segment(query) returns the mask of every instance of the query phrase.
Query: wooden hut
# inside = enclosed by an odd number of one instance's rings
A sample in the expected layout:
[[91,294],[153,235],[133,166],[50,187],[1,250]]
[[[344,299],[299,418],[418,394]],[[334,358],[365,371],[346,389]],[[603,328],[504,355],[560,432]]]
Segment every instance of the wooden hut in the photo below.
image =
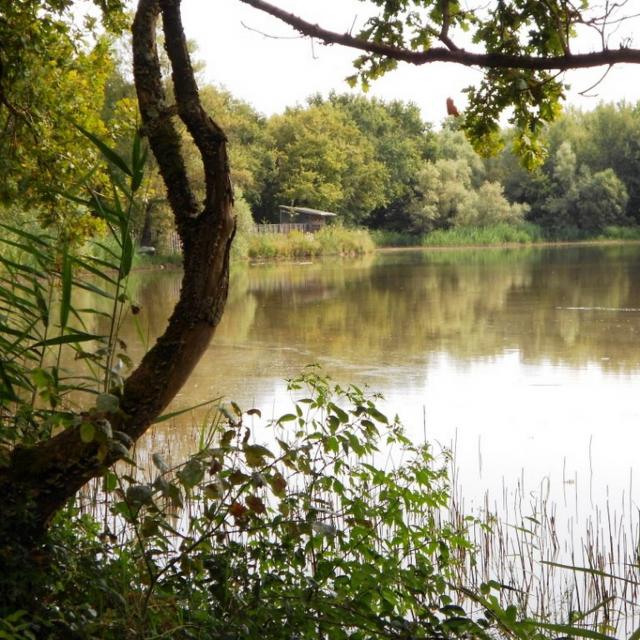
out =
[[262,224],[256,225],[256,233],[288,233],[291,231],[301,231],[307,233],[315,233],[324,227],[328,220],[335,218],[337,214],[331,212],[314,209],[313,208],[282,205],[279,208],[279,224]]
[[299,224],[310,225],[314,227],[313,231],[316,231],[323,227],[329,219],[336,217],[336,213],[305,207],[299,207],[282,205],[279,207],[280,217],[280,223],[295,223]]

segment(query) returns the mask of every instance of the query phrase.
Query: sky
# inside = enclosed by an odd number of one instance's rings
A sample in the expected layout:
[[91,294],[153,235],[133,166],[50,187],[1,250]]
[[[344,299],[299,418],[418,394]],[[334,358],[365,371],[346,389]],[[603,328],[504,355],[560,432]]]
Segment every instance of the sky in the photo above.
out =
[[[225,87],[235,96],[248,102],[265,115],[281,112],[288,106],[305,103],[306,97],[319,92],[325,96],[331,91],[350,92],[345,78],[354,73],[352,63],[358,52],[335,45],[328,47],[299,36],[287,25],[237,0],[183,0],[182,10],[186,35],[198,44],[197,57],[205,62],[204,78],[208,81]],[[425,119],[438,125],[446,115],[446,98],[451,96],[460,108],[465,108],[464,88],[479,81],[482,77],[479,70],[446,63],[435,63],[418,67],[401,63],[399,68],[374,83],[368,95],[390,100],[412,101],[419,106]],[[594,108],[600,101],[640,101],[640,68],[636,65],[620,65],[613,68],[599,86],[590,93],[595,97],[583,97],[578,94],[594,84],[606,69],[567,72],[564,81],[570,85],[566,102],[586,110]],[[321,26],[340,32],[358,31],[372,11],[369,3],[356,0],[270,0],[275,4]],[[612,39],[610,47],[617,46],[620,37],[632,36],[634,30],[640,34],[640,19],[636,18],[619,29]],[[593,50],[598,44],[582,33],[576,47],[582,51]],[[640,0],[632,0],[632,5],[640,4]]]

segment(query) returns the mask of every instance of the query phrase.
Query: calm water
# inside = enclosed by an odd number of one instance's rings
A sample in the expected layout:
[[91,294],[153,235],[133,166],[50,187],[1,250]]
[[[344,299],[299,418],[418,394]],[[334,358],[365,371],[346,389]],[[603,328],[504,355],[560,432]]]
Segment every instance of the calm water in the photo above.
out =
[[[215,340],[173,407],[185,406],[221,395],[272,416],[286,410],[288,398],[283,379],[293,376],[309,363],[318,362],[338,381],[365,384],[384,394],[386,411],[399,414],[414,439],[428,438],[449,446],[455,442],[461,483],[468,501],[478,503],[486,490],[493,495],[522,481],[534,493],[547,486],[559,503],[580,492],[581,498],[570,509],[587,509],[611,495],[635,510],[632,469],[640,449],[640,402],[640,246],[565,247],[533,249],[387,253],[356,260],[335,260],[252,266],[235,270],[228,306]],[[180,273],[159,271],[139,273],[133,287],[142,306],[141,323],[150,337],[159,334],[178,293]],[[181,455],[192,441],[189,419],[170,427],[157,428],[151,446],[167,441]],[[131,345],[138,340],[132,327],[125,337]]]

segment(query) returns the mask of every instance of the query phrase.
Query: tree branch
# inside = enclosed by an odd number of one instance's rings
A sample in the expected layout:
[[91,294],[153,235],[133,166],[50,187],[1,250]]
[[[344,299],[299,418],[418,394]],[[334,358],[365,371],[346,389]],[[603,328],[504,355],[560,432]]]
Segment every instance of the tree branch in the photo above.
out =
[[[216,194],[216,177],[223,172],[228,174],[226,151],[221,158],[221,150],[224,150],[226,139],[224,132],[206,113],[200,102],[198,91],[183,29],[179,7],[181,0],[160,0],[162,8],[163,24],[165,36],[165,46],[171,62],[173,82],[179,114],[186,126],[200,152],[204,170],[206,189],[206,203],[214,204]],[[218,185],[231,196],[230,184]]]
[[423,51],[416,51],[383,43],[374,42],[348,34],[340,34],[320,27],[262,0],[239,0],[242,2],[271,15],[283,21],[304,35],[318,39],[327,44],[338,44],[359,50],[416,65],[422,65],[434,62],[446,62],[486,68],[541,70],[566,70],[624,63],[640,63],[640,50],[624,47],[579,54],[569,53],[563,56],[541,56],[513,55],[498,53],[480,53],[459,49],[436,47]]
[[451,39],[449,36],[449,31],[451,23],[450,0],[441,0],[442,6],[442,24],[440,32],[438,36],[441,42],[446,45],[447,48],[451,50],[460,50]]
[[160,11],[159,0],[140,0],[133,25],[133,57],[134,75],[144,132],[148,137],[153,152],[158,162],[160,171],[166,184],[172,184],[167,194],[172,209],[175,213],[177,229],[183,244],[187,241],[189,220],[198,214],[198,205],[190,185],[184,161],[181,154],[180,138],[168,115],[167,100],[163,86],[161,68],[157,51],[156,26]]

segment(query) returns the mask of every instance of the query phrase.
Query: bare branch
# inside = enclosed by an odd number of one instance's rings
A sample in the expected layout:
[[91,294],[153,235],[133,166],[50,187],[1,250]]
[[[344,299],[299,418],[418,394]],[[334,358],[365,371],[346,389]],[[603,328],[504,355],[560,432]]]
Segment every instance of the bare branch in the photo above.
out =
[[610,64],[597,81],[587,88],[579,92],[579,95],[586,97],[597,97],[597,95],[589,93],[603,82],[613,67]]
[[256,33],[264,37],[269,39],[282,40],[297,40],[306,37],[302,35],[294,36],[279,36],[267,33],[260,30],[256,28],[252,27],[243,21],[240,21],[240,25],[249,31]]

